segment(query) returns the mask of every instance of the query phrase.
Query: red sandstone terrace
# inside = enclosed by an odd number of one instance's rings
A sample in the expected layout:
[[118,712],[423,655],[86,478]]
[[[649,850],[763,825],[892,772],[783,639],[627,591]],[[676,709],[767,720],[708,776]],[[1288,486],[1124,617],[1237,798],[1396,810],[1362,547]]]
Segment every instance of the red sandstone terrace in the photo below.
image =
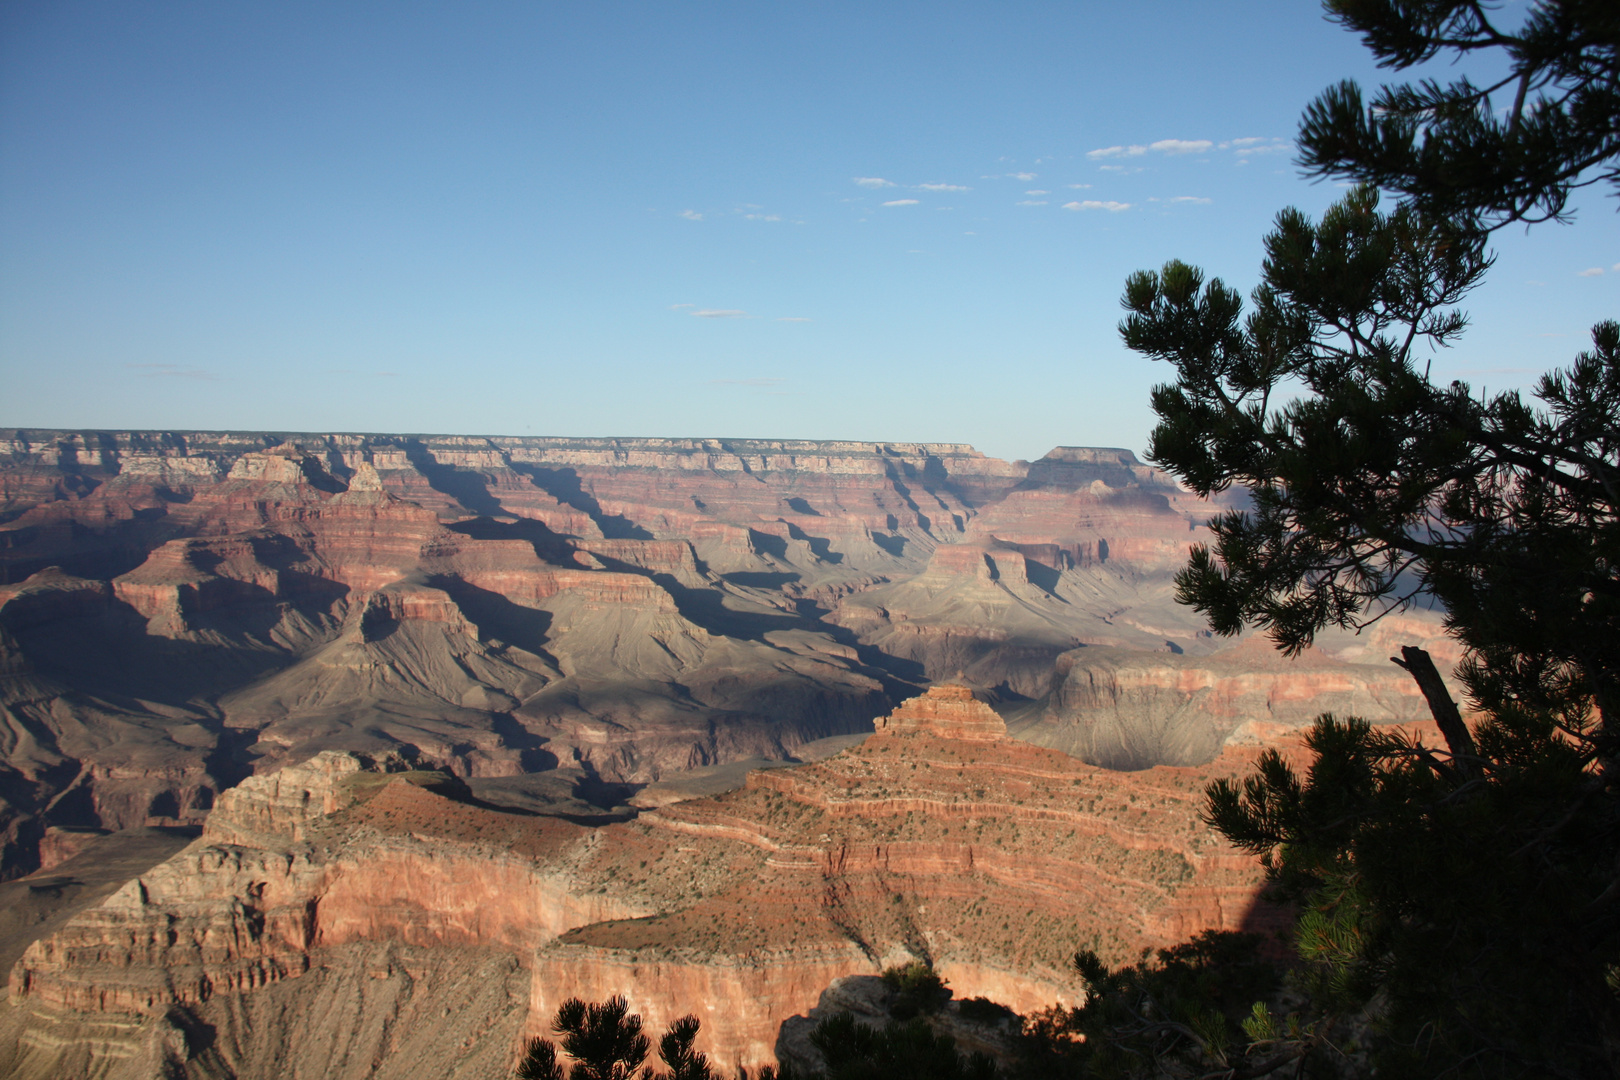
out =
[[[323,1024],[312,1003],[362,993],[344,980],[362,956],[409,982],[411,995],[446,1002],[501,953],[529,980],[471,1031],[445,1031],[469,1042],[466,1062],[444,1075],[491,1075],[523,1032],[543,1031],[561,999],[622,993],[655,1025],[696,1007],[704,1021],[703,1048],[720,1062],[772,1062],[784,1020],[808,1013],[834,980],[926,956],[963,996],[988,996],[1027,1011],[1078,995],[1063,962],[1078,940],[1098,940],[1119,957],[1209,927],[1265,926],[1268,915],[1255,905],[1256,868],[1209,833],[1196,814],[1203,782],[1246,765],[1248,756],[1234,753],[1203,769],[1164,767],[1119,775],[996,733],[1002,721],[962,686],[942,686],[894,711],[863,744],[815,764],[753,773],[741,791],[669,805],[628,822],[592,828],[470,804],[433,791],[444,780],[335,752],[241,785],[222,797],[200,840],[29,948],[11,973],[11,1018],[28,1017],[11,1070],[21,1077],[96,1066],[111,1054],[155,1064],[144,1048],[163,1026],[203,1025],[216,1033],[210,1052],[235,1075],[261,1075],[250,1023]],[[126,1041],[68,1049],[39,1033],[100,1026],[128,1031]],[[439,960],[412,975],[411,958],[425,949]],[[213,1075],[199,1059],[186,1075]]]

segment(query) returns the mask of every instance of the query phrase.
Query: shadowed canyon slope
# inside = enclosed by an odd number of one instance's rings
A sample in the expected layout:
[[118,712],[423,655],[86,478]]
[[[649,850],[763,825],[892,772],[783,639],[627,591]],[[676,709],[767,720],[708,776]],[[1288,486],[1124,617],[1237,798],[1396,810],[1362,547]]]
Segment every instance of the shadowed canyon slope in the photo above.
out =
[[1209,763],[1228,742],[1253,743],[1329,708],[1389,721],[1422,715],[1421,698],[1385,657],[1391,642],[1433,638],[1434,620],[1413,619],[1282,662],[1263,642],[1214,640],[1171,597],[1171,577],[1213,510],[1123,451],[1061,448],[1034,463],[992,460],[965,446],[729,440],[498,438],[347,435],[14,431],[0,441],[0,814],[6,878],[66,857],[97,830],[198,825],[229,786],[329,749],[398,757],[461,775],[486,800],[583,815],[614,809],[640,785],[695,768],[790,757],[806,741],[871,731],[872,719],[928,685],[954,679],[987,692],[1017,737],[1117,769]]
[[940,686],[896,709],[862,744],[814,764],[752,773],[742,790],[647,811],[634,820],[594,827],[480,804],[457,779],[332,750],[224,793],[199,840],[27,948],[10,975],[10,1004],[0,1016],[0,1071],[22,1078],[76,1074],[106,1077],[491,1077],[505,1074],[523,1032],[543,1032],[562,998],[624,993],[657,1029],[687,1010],[704,1020],[699,1045],[724,1066],[772,1061],[831,983],[912,959],[928,959],[962,996],[984,995],[1027,1011],[1079,993],[1063,963],[1077,943],[1090,942],[1117,959],[1208,927],[1266,926],[1267,913],[1252,906],[1259,870],[1197,820],[1203,783],[1246,766],[1253,756],[1233,749],[1202,769],[1163,767],[1121,775],[1006,736],[1002,720],[963,686]]

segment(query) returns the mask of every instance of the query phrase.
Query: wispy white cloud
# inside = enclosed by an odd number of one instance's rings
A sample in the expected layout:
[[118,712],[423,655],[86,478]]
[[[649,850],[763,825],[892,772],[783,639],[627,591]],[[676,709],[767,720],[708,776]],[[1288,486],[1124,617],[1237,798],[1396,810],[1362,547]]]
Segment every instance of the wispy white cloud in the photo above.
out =
[[1099,171],[1102,171],[1126,175],[1139,173],[1144,170],[1140,167],[1135,167],[1120,165],[1103,165],[1099,167]]
[[1239,139],[1217,142],[1206,139],[1161,139],[1148,144],[1124,144],[1100,148],[1088,152],[1087,157],[1094,161],[1143,157],[1151,152],[1171,155],[1200,154],[1213,150],[1229,151],[1240,157],[1259,154],[1281,153],[1291,150],[1293,144],[1286,140],[1247,137]]
[[918,205],[919,200],[913,199],[898,199],[883,202],[881,205],[885,207],[907,206]]
[[704,215],[700,212],[688,209],[680,212],[679,216],[688,220],[697,221],[703,220]]
[[709,385],[728,385],[763,388],[777,387],[788,381],[784,378],[740,378],[738,379],[715,379],[709,380]]
[[1147,147],[1139,145],[1118,145],[1089,151],[1087,157],[1094,160],[1114,158],[1143,156],[1147,153]]
[[1016,173],[1008,174],[1009,178],[1017,179],[1026,182],[1034,180],[1038,174],[1027,172],[1020,172]]
[[1071,189],[1090,189],[1093,185],[1082,183],[1068,184],[1065,186]]
[[807,317],[806,317],[778,317],[775,321],[788,322],[793,322],[797,323],[802,322],[809,322],[813,320]]
[[678,303],[670,305],[670,310],[676,310],[688,308],[695,308],[696,304],[686,303]]
[[1211,149],[1215,144],[1209,140],[1193,140],[1163,139],[1150,144],[1148,149],[1153,151],[1171,154],[1203,153]]
[[1051,193],[1046,190],[1034,189],[1036,190],[1029,190],[1025,192],[1026,195],[1033,196],[1047,195]]
[[1048,205],[1048,200],[1019,200],[1016,205],[1025,206],[1041,206]]
[[1206,197],[1178,196],[1165,200],[1169,203],[1174,204],[1186,204],[1207,205],[1212,203],[1212,199]]
[[935,192],[964,192],[972,190],[972,187],[943,183],[925,183],[914,185],[917,189]]
[[1221,142],[1218,149],[1231,151],[1241,159],[1251,156],[1291,152],[1293,148],[1292,140],[1284,139],[1248,137]]
[[781,215],[770,214],[748,213],[743,215],[746,220],[753,220],[771,222],[778,222],[782,220]]
[[892,182],[878,177],[854,177],[853,182],[861,186],[871,188],[880,188],[897,186]]
[[1620,262],[1613,265],[1611,269],[1616,272],[1620,272]]
[[742,318],[747,316],[746,311],[731,309],[700,309],[691,312],[692,316],[703,318]]
[[1579,276],[1586,277],[1591,277],[1602,276],[1605,272],[1602,267],[1591,267],[1579,272]]
[[1089,200],[1071,202],[1063,205],[1064,209],[1079,211],[1090,210],[1104,210],[1115,213],[1130,209],[1133,204],[1110,200],[1106,201]]
[[124,366],[136,371],[139,376],[145,378],[177,378],[199,380],[215,380],[220,377],[215,373],[202,369],[167,363],[131,363]]

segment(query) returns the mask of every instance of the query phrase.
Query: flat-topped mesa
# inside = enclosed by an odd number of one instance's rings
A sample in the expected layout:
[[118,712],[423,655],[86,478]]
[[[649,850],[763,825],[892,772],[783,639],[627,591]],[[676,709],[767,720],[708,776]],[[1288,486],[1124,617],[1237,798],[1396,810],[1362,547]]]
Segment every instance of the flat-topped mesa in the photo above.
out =
[[1051,449],[1040,461],[1050,463],[1084,464],[1130,468],[1140,468],[1142,464],[1131,449],[1107,447],[1059,446]]
[[1177,485],[1167,475],[1143,463],[1128,449],[1112,448],[1060,446],[1054,448],[1041,458],[1030,463],[1027,474],[1022,486],[1025,490],[1048,488],[1067,490],[1079,490],[1100,481],[1109,488],[1117,490],[1144,487],[1174,491]]
[[1006,723],[990,707],[976,698],[969,687],[958,685],[939,685],[929,689],[924,695],[905,701],[888,716],[879,719],[876,724],[878,733],[897,734],[923,733],[941,738],[984,741],[1004,738],[1007,734]]

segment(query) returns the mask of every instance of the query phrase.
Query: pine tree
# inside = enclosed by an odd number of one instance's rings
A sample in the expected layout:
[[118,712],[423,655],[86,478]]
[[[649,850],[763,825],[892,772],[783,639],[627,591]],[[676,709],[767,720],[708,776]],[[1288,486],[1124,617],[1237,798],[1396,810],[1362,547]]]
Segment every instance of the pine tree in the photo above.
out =
[[1149,456],[1205,496],[1239,485],[1253,502],[1216,520],[1214,549],[1198,548],[1178,580],[1180,599],[1202,611],[1223,635],[1252,625],[1266,629],[1285,652],[1299,652],[1326,626],[1359,628],[1414,599],[1437,599],[1448,612],[1448,627],[1475,653],[1469,686],[1491,708],[1512,701],[1558,711],[1570,734],[1614,757],[1620,747],[1603,723],[1620,702],[1620,327],[1611,321],[1593,328],[1593,346],[1568,369],[1542,378],[1535,409],[1512,391],[1481,399],[1465,383],[1431,383],[1424,348],[1454,344],[1467,324],[1457,305],[1490,265],[1479,241],[1462,241],[1405,206],[1382,214],[1375,191],[1362,187],[1327,212],[1319,224],[1289,209],[1266,240],[1263,279],[1246,319],[1239,294],[1178,261],[1128,280],[1121,333],[1128,347],[1176,366],[1177,381],[1152,392],[1160,423],[1150,438]]
[[[1620,1067],[1620,441],[1620,324],[1594,326],[1591,349],[1540,381],[1531,400],[1430,380],[1431,350],[1456,344],[1467,324],[1459,304],[1489,269],[1488,232],[1508,222],[1563,219],[1572,188],[1620,176],[1620,4],[1549,0],[1533,5],[1516,33],[1501,31],[1484,5],[1423,0],[1330,0],[1329,13],[1362,34],[1386,65],[1402,69],[1445,53],[1503,50],[1511,75],[1483,89],[1464,81],[1384,88],[1369,110],[1352,83],[1327,91],[1304,115],[1301,161],[1311,172],[1366,181],[1316,223],[1293,209],[1279,215],[1249,312],[1236,292],[1177,261],[1127,281],[1122,335],[1131,348],[1176,367],[1175,382],[1155,389],[1150,458],[1205,495],[1238,486],[1251,502],[1213,521],[1214,546],[1197,549],[1178,580],[1178,593],[1224,635],[1257,626],[1292,654],[1329,626],[1360,629],[1409,603],[1435,603],[1469,653],[1460,673],[1479,718],[1468,725],[1426,652],[1408,646],[1396,660],[1418,680],[1446,746],[1324,715],[1308,736],[1313,759],[1302,776],[1273,752],[1246,781],[1211,786],[1207,819],[1233,841],[1262,858],[1275,890],[1301,910],[1294,936],[1315,1039],[1345,1017],[1368,1023],[1380,1077],[1612,1076]],[[1276,1039],[1280,1021],[1260,1002],[1243,1028],[1256,1044]],[[1387,212],[1373,184],[1403,197]],[[1269,1059],[1232,1071],[1253,1076]],[[1118,973],[1091,971],[1105,988]]]
[[694,1016],[688,1015],[674,1021],[660,1040],[659,1049],[660,1057],[669,1068],[666,1080],[714,1080],[707,1056],[695,1049],[695,1041],[701,1022]]
[[1530,223],[1566,217],[1568,197],[1574,188],[1602,182],[1620,186],[1620,7],[1610,0],[1542,0],[1531,5],[1519,27],[1504,26],[1498,5],[1455,0],[1328,0],[1329,16],[1358,33],[1384,66],[1402,70],[1445,56],[1458,61],[1480,53],[1492,61],[1506,61],[1506,73],[1481,86],[1464,77],[1443,85],[1435,80],[1383,87],[1368,107],[1357,84],[1347,81],[1325,91],[1306,111],[1300,129],[1301,162],[1310,173],[1370,184],[1405,196],[1426,216],[1466,232],[1484,232],[1518,220]]
[[[625,997],[616,994],[603,1003],[588,1003],[573,997],[561,1004],[553,1021],[553,1032],[562,1037],[562,1051],[577,1062],[566,1074],[566,1080],[633,1080],[651,1048],[640,1014],[631,1014]],[[707,1055],[696,1049],[696,1038],[702,1024],[695,1016],[687,1015],[672,1022],[659,1041],[659,1056],[670,1071],[662,1074],[645,1068],[640,1080],[716,1080]],[[529,1038],[515,1073],[516,1080],[565,1080],[565,1072],[558,1059],[558,1047],[547,1039]],[[761,1069],[758,1080],[777,1080],[778,1072],[772,1068]]]
[[1301,651],[1324,626],[1362,627],[1415,598],[1442,602],[1448,627],[1471,651],[1461,674],[1485,717],[1470,730],[1424,652],[1407,647],[1400,661],[1418,676],[1447,744],[1443,751],[1325,716],[1309,739],[1316,760],[1303,780],[1273,753],[1244,784],[1211,788],[1209,820],[1232,840],[1265,858],[1275,885],[1303,909],[1296,945],[1315,970],[1315,997],[1323,1014],[1372,1010],[1381,1034],[1381,1075],[1432,1076],[1442,1065],[1463,1076],[1600,1075],[1620,1060],[1620,1003],[1608,979],[1620,966],[1620,801],[1612,765],[1620,751],[1615,704],[1620,662],[1620,326],[1599,324],[1592,349],[1539,385],[1539,409],[1510,392],[1480,399],[1464,384],[1434,385],[1420,360],[1420,343],[1450,344],[1465,327],[1456,305],[1490,265],[1480,246],[1402,206],[1387,215],[1364,187],[1313,222],[1294,210],[1280,214],[1249,316],[1234,291],[1179,262],[1127,282],[1127,345],[1177,367],[1177,383],[1157,388],[1150,456],[1204,495],[1239,485],[1253,504],[1213,521],[1214,549],[1198,549],[1178,579],[1180,599],[1202,610],[1219,633],[1263,626],[1286,652]]

